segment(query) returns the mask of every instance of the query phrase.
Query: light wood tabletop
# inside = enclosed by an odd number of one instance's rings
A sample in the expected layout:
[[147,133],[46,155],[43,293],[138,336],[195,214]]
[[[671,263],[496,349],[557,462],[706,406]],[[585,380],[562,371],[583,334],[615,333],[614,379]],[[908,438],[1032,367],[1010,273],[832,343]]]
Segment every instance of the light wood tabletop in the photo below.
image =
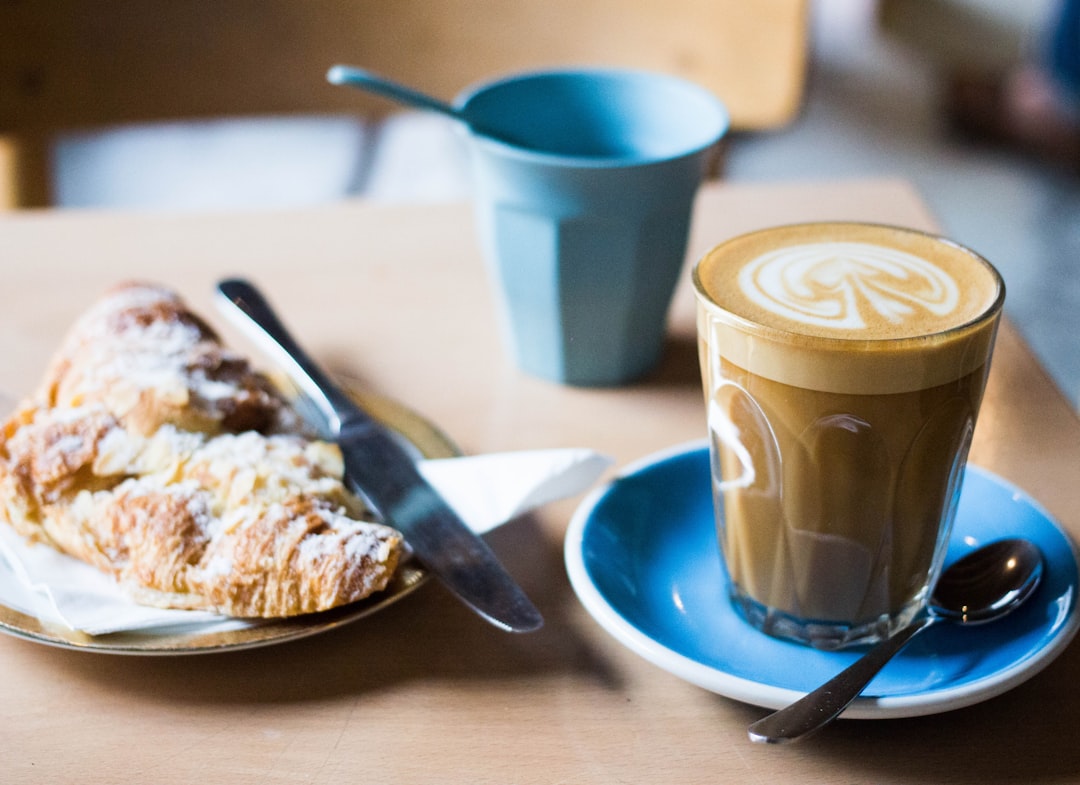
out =
[[[184,657],[138,657],[78,652],[0,635],[0,781],[7,783],[533,783],[927,783],[1080,782],[1080,747],[1071,741],[1080,725],[1080,655],[1075,645],[1018,688],[969,708],[917,718],[843,721],[797,746],[761,747],[747,741],[746,726],[767,712],[694,687],[635,655],[603,631],[578,602],[563,566],[563,536],[579,497],[552,505],[492,532],[488,541],[547,617],[543,631],[509,635],[484,623],[433,582],[379,613],[316,636],[264,648]],[[392,206],[353,202],[300,211],[215,214],[33,212],[0,216],[0,256],[4,272],[0,327],[0,390],[17,397],[33,388],[61,334],[101,291],[122,279],[139,278],[173,285],[238,348],[252,349],[222,321],[212,303],[212,286],[221,277],[243,273],[264,289],[303,343],[334,372],[419,411],[468,453],[569,446],[594,448],[615,458],[614,471],[653,452],[705,436],[688,275],[676,293],[666,356],[654,374],[630,387],[600,390],[566,388],[520,375],[502,351],[490,292],[467,204]],[[1080,422],[1010,323],[1004,323],[971,458],[1033,495],[1073,537],[1080,537]],[[817,219],[867,220],[934,228],[934,221],[917,194],[902,181],[706,186],[698,201],[688,261],[734,233],[774,224]]]

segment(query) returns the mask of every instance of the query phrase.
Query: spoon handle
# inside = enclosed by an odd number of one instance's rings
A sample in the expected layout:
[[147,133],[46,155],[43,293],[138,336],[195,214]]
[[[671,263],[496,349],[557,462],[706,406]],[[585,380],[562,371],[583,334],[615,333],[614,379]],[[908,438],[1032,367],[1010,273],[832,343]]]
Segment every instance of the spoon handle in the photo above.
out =
[[335,65],[327,72],[327,80],[336,85],[348,85],[366,90],[405,104],[433,110],[460,120],[460,114],[454,107],[447,103],[368,70],[344,65]]
[[935,616],[924,615],[872,649],[832,679],[794,703],[767,716],[749,726],[748,733],[751,741],[763,743],[782,743],[794,741],[822,728],[838,717],[885,665],[917,634],[935,622]]

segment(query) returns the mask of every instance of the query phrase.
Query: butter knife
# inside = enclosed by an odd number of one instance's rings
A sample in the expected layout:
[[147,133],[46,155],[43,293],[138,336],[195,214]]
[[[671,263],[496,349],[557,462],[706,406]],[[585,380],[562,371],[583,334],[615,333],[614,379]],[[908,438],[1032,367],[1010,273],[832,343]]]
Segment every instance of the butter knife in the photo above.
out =
[[222,312],[277,361],[318,410],[328,436],[336,441],[342,450],[347,480],[361,496],[369,501],[387,524],[401,531],[419,562],[474,611],[494,625],[512,633],[534,631],[544,624],[539,612],[499,562],[487,544],[467,526],[420,474],[415,462],[398,440],[359,406],[323,372],[292,337],[264,297],[249,281],[229,278],[218,283],[218,291],[227,306]]

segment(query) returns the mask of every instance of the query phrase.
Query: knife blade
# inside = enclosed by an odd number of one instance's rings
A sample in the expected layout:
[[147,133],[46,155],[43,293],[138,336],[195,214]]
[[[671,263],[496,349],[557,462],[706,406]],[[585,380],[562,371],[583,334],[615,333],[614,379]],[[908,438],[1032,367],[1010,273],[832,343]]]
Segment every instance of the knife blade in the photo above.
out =
[[543,625],[540,613],[500,563],[487,544],[471,530],[421,475],[413,458],[396,438],[338,387],[296,342],[259,290],[244,279],[227,279],[217,283],[224,313],[263,349],[276,358],[292,380],[317,408],[328,437],[336,440],[343,454],[347,480],[362,497],[368,500],[388,525],[400,530],[419,562],[476,613],[502,630],[527,633]]

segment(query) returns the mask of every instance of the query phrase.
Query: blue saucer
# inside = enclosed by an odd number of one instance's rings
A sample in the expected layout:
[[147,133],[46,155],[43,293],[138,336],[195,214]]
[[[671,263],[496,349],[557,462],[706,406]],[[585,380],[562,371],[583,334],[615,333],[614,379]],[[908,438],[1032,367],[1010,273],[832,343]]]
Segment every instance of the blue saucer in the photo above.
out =
[[[728,602],[715,533],[707,446],[701,441],[645,458],[584,500],[573,517],[566,536],[565,557],[572,586],[585,607],[609,634],[650,662],[690,682],[727,697],[768,708],[781,708],[824,682],[860,655],[860,650],[826,652],[772,638],[749,626]],[[1077,630],[1078,565],[1076,552],[1070,539],[1038,504],[1021,491],[979,467],[968,466],[947,561],[979,545],[1002,537],[1023,536],[1032,540],[1043,550],[1047,567],[1041,586],[1025,605],[1002,620],[979,628],[940,624],[920,635],[876,677],[844,715],[850,719],[916,716],[960,708],[1000,694],[1035,674],[1063,650]]]

